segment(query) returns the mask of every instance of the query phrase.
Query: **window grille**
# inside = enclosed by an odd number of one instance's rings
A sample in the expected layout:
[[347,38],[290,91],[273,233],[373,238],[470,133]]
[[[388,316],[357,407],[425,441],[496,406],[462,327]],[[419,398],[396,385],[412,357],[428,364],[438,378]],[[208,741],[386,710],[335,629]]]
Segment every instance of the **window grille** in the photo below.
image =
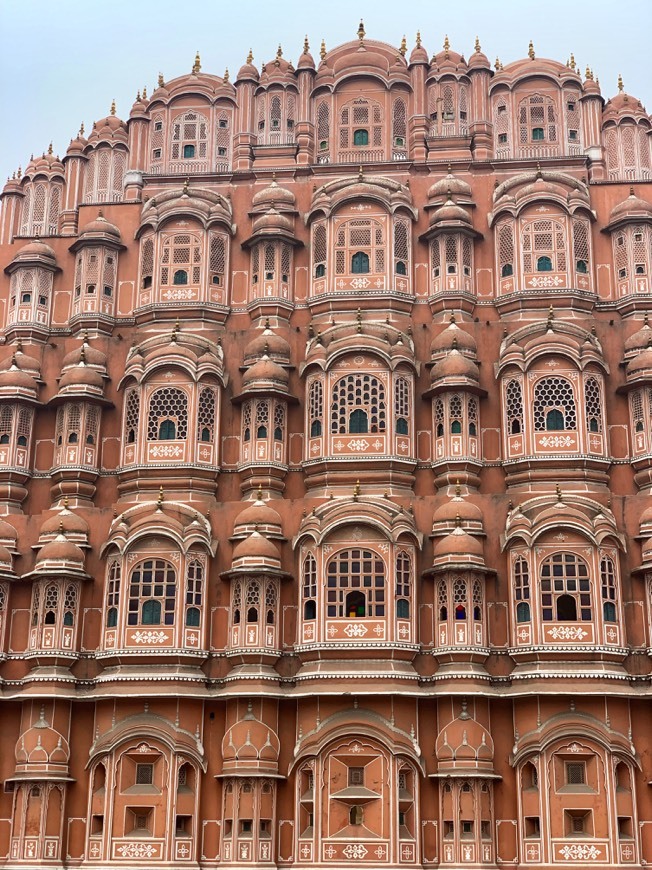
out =
[[115,560],[110,563],[108,570],[106,603],[107,609],[106,621],[107,627],[117,627],[117,622],[120,595],[121,573],[120,561]]
[[[398,434],[408,434],[409,426],[411,419],[410,384],[407,378],[403,377],[398,377],[395,383],[395,395],[394,410],[396,430]],[[399,432],[398,420],[404,420],[406,432]]]
[[610,557],[604,556],[600,562],[601,591],[603,603],[603,616],[605,622],[616,622],[616,574],[614,561]]
[[642,392],[639,390],[630,393],[630,405],[633,430],[636,432],[643,431],[644,427],[644,420],[643,405]]
[[153,782],[153,764],[136,764],[136,784],[141,785],[151,785]]
[[555,553],[544,560],[541,566],[541,594],[542,616],[544,621],[592,621],[591,584],[587,563],[575,553]]
[[173,626],[175,619],[176,585],[176,574],[174,566],[169,562],[159,559],[151,559],[140,563],[132,570],[129,580],[129,596],[127,622],[128,626],[143,625],[158,625]]
[[215,439],[216,392],[210,387],[205,387],[200,391],[198,399],[198,411],[197,424],[198,440],[213,443]]
[[462,401],[459,395],[455,394],[449,398],[449,422],[451,434],[461,434],[462,432],[463,415],[462,406]]
[[255,423],[256,427],[256,438],[267,438],[269,421],[269,405],[267,401],[259,401],[256,406],[256,419]]
[[[172,161],[184,159],[187,154],[200,159],[206,159],[208,155],[208,136],[209,122],[205,116],[195,111],[189,111],[184,114],[176,116],[173,120],[170,152]],[[185,150],[188,145],[193,147],[192,153]]]
[[536,140],[533,130],[543,130],[542,139],[550,144],[558,142],[557,127],[557,113],[552,99],[540,94],[533,94],[519,103],[519,138],[522,145],[526,144]]
[[285,425],[285,408],[284,404],[277,402],[274,407],[274,429],[273,436],[275,441],[284,441]]
[[[568,140],[578,144],[581,136],[581,109],[580,96],[579,92],[567,91],[563,94],[564,102],[566,127]],[[576,139],[571,139],[571,134],[574,130],[576,134]]]
[[437,399],[434,404],[435,426],[436,437],[443,437],[444,433],[444,407],[442,399]]
[[231,112],[227,112],[225,109],[218,113],[217,119],[216,136],[216,142],[218,169],[219,171],[230,166],[231,150]]
[[309,431],[310,437],[319,437],[322,433],[323,405],[323,386],[321,380],[316,380],[311,383],[309,391]]
[[517,603],[517,622],[527,622],[530,618],[530,586],[529,567],[527,562],[524,558],[520,557],[515,560],[513,570],[515,599]]
[[600,387],[598,381],[595,377],[588,377],[585,383],[585,404],[586,426],[588,432],[602,432],[602,408]]
[[204,569],[202,563],[197,559],[191,559],[188,564],[186,574],[186,626],[198,627],[200,623],[200,619],[204,576]]
[[348,767],[348,786],[364,786],[364,767]]
[[386,432],[386,405],[384,384],[376,377],[366,374],[351,374],[340,379],[333,385],[331,411],[331,434],[380,433]]
[[406,552],[399,552],[396,559],[396,576],[395,593],[397,597],[404,597],[409,599],[411,594],[412,559],[410,555]]
[[404,100],[399,98],[393,102],[392,133],[393,143],[395,147],[405,147],[406,141],[407,126],[406,122],[407,114],[406,104]]
[[133,388],[128,390],[125,396],[125,439],[126,443],[135,443],[138,439],[138,427],[140,412],[140,397],[138,388]]
[[534,427],[535,431],[577,430],[576,409],[573,389],[570,381],[560,377],[543,378],[537,382],[534,392]]
[[[166,433],[166,440],[184,440],[187,436],[188,399],[186,393],[181,390],[170,387],[164,387],[153,393],[150,399],[148,425],[148,440],[161,440],[161,424],[170,420],[174,428]],[[172,439],[167,438],[171,433]]]
[[141,250],[141,287],[145,287],[148,278],[150,285],[153,274],[154,262],[154,242],[152,237],[146,237],[142,239]]
[[496,102],[493,112],[494,122],[495,149],[498,156],[505,156],[509,153],[510,139],[510,114],[507,103],[501,99]]
[[466,580],[458,577],[454,579],[453,586],[453,596],[454,616],[455,620],[462,620],[466,619],[467,613],[467,603],[468,593]]
[[440,242],[439,238],[431,241],[430,248],[431,270],[433,280],[440,276],[441,265]]
[[302,592],[304,600],[316,598],[317,584],[317,568],[315,559],[312,554],[308,554],[305,559],[303,565],[303,579]]
[[328,103],[326,101],[322,101],[317,108],[317,138],[320,143],[325,141],[328,147],[330,132],[330,111]]
[[385,566],[381,557],[373,551],[362,549],[341,550],[330,560],[327,567],[327,614],[329,618],[358,617],[385,617]]
[[[537,271],[565,271],[567,267],[566,252],[566,232],[564,224],[558,221],[550,220],[537,220],[524,223],[522,230],[523,267],[526,273]],[[549,260],[549,266],[542,264]]]
[[327,249],[326,240],[326,226],[322,223],[314,224],[313,231],[312,247],[313,263],[313,273],[315,277],[323,277],[326,272]]
[[34,415],[34,410],[31,408],[20,408],[18,415],[17,430],[17,445],[26,447],[28,445],[31,434]]
[[467,404],[468,428],[469,437],[477,437],[478,431],[478,405],[477,400],[473,397],[469,397]]
[[[223,285],[225,281],[226,265],[226,237],[222,234],[211,232],[209,236],[209,262],[210,280],[211,284]],[[199,266],[195,266],[193,272],[193,283],[199,282]],[[200,252],[196,248],[196,263],[201,262],[200,257]]]
[[590,229],[588,222],[578,219],[574,219],[572,223],[573,233],[573,257],[575,268],[577,272],[587,272],[589,268],[590,259],[589,240]]
[[625,171],[636,176],[636,132],[634,126],[630,125],[621,125],[620,130],[623,164]]
[[200,283],[202,258],[201,251],[201,240],[198,235],[185,233],[163,238],[160,272],[160,282],[162,286],[168,286],[191,283],[196,284]]
[[164,138],[165,134],[164,129],[164,115],[160,114],[156,114],[152,116],[150,144],[150,154],[154,163],[162,159],[163,155]]
[[41,587],[39,582],[34,586],[32,606],[31,623],[31,627],[37,626],[39,622],[40,598]]
[[582,785],[586,783],[586,766],[584,762],[570,763],[570,762],[566,764],[566,785]]
[[8,405],[2,405],[0,408],[0,444],[8,444],[10,441],[12,433],[15,409],[14,406]]
[[447,582],[444,580],[440,580],[438,586],[438,606],[439,620],[443,622],[447,620],[448,616],[448,593]]
[[410,254],[409,245],[409,223],[401,219],[395,221],[394,228],[394,269],[397,274],[408,274],[409,254]]

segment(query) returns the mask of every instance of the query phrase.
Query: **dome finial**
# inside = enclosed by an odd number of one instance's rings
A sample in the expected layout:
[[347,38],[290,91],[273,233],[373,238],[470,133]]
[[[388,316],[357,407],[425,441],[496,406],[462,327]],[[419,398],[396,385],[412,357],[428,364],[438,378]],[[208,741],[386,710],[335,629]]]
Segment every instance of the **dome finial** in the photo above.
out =
[[481,50],[481,46],[480,41],[478,36],[476,36],[475,41],[475,52],[480,54]]
[[48,147],[48,155],[52,155],[53,153],[53,144],[51,140]]
[[618,87],[618,91],[622,93],[624,90],[624,85],[622,77],[622,76],[619,72],[618,79],[618,83],[617,81]]
[[144,86],[142,92],[142,96],[145,101],[147,98],[147,88],[148,87]]
[[308,54],[310,49],[308,37],[306,33],[304,40],[303,51],[304,54]]
[[163,87],[164,85],[164,77],[162,72],[159,72],[158,77],[158,87]]
[[538,180],[542,180],[543,178],[540,162],[538,160],[537,162],[536,179]]
[[421,35],[420,30],[417,30],[416,37],[416,48],[421,48]]
[[201,71],[201,60],[199,51],[197,51],[195,57],[194,63],[192,69],[192,73],[196,75]]
[[557,482],[556,487],[556,491],[557,501],[561,504],[563,500],[562,498],[562,494],[561,489],[559,484]]
[[528,57],[532,60],[534,60],[536,55],[535,54],[534,46],[532,40],[530,40],[528,50]]
[[79,134],[77,134],[81,137],[84,136],[85,129],[84,127],[84,123],[82,122],[79,129]]
[[279,44],[277,50],[276,57],[278,58],[282,58],[283,54],[283,52],[281,44]]
[[159,491],[159,493],[157,501],[157,508],[155,508],[159,511],[162,511],[162,507],[164,499],[164,492],[163,487],[161,484]]
[[228,84],[229,80],[229,73],[228,66],[225,70],[223,78],[223,82]]
[[577,69],[576,68],[576,63],[574,55],[575,54],[571,52],[569,62],[569,68],[573,70]]
[[363,21],[361,18],[360,23],[357,32],[358,40],[359,38],[360,43],[362,43],[366,34]]
[[323,38],[321,42],[320,53],[320,57],[323,62],[327,54],[325,41]]
[[263,495],[262,485],[259,484],[259,486],[257,492],[257,501],[262,501]]
[[137,91],[137,93],[136,102],[140,102],[141,98],[141,93],[139,88]]
[[448,35],[446,34],[444,39],[443,48],[445,52],[449,52],[450,50],[450,43]]
[[246,63],[248,64],[252,64],[253,60],[253,53],[251,48],[250,48],[246,59]]
[[113,98],[110,109],[110,115],[115,117],[116,113],[116,102]]
[[401,56],[405,57],[407,50],[407,44],[406,37],[404,34],[401,41],[399,52],[400,51]]
[[357,479],[354,487],[353,496],[353,500],[357,502],[360,492],[360,483],[359,479]]
[[500,71],[502,67],[501,63],[498,56],[497,56],[495,61],[495,65],[494,66],[496,71]]

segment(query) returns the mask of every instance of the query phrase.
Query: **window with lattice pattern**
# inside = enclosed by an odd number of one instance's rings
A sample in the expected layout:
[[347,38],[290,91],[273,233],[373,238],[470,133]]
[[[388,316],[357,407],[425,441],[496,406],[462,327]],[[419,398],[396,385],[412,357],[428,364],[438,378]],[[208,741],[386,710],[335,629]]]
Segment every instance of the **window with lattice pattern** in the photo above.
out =
[[310,384],[309,391],[309,433],[310,437],[318,437],[322,435],[323,427],[323,385],[321,380],[315,380]]
[[601,591],[603,606],[603,621],[612,623],[617,621],[616,599],[616,570],[614,560],[608,556],[604,556],[600,562]]
[[396,275],[408,275],[409,271],[410,253],[410,227],[409,222],[403,219],[396,219],[394,223],[394,269]]
[[522,145],[544,141],[551,144],[558,142],[557,125],[557,110],[554,102],[550,97],[540,94],[532,94],[520,102],[518,108],[519,132],[519,138]]
[[523,268],[526,273],[539,272],[564,272],[567,267],[567,259],[566,228],[563,222],[555,220],[536,220],[523,222],[521,237],[523,256]]
[[331,434],[382,433],[386,431],[386,412],[385,385],[377,378],[368,374],[351,374],[340,379],[333,385],[331,411]]
[[124,436],[126,444],[135,443],[138,439],[138,429],[140,410],[140,390],[136,386],[128,390],[125,395],[125,425]]
[[149,288],[152,284],[154,265],[154,240],[152,236],[142,238],[141,245],[141,265],[140,269],[141,283],[141,287],[145,289]]
[[184,286],[190,284],[198,284],[201,279],[201,271],[202,259],[201,246],[202,240],[198,234],[181,233],[164,237],[162,242],[160,264],[160,285],[165,286]]
[[129,592],[127,622],[129,626],[161,625],[173,626],[175,622],[176,590],[176,572],[173,564],[161,559],[150,559],[135,565],[129,579]]
[[563,95],[566,132],[568,142],[574,144],[579,144],[581,139],[581,105],[580,101],[581,93],[573,91],[565,91]]
[[544,621],[592,621],[591,582],[587,563],[573,552],[552,554],[541,563],[540,578],[542,617]]
[[344,618],[385,617],[385,566],[381,557],[375,552],[365,549],[340,550],[327,564],[327,616],[331,618]]
[[153,163],[157,164],[163,160],[164,154],[165,130],[164,131],[165,118],[163,114],[152,114],[150,129],[150,154]]
[[379,221],[368,219],[353,219],[339,226],[337,231],[335,245],[335,272],[339,275],[383,273],[385,269],[385,247],[383,226]]
[[643,401],[642,392],[638,390],[630,393],[630,410],[633,432],[642,432],[644,429],[644,422]]
[[222,109],[217,113],[216,138],[216,151],[217,167],[218,171],[225,171],[230,167],[231,153],[232,117],[232,110]]
[[91,152],[85,168],[85,183],[84,198],[86,203],[95,202],[117,202],[122,200],[124,175],[127,167],[127,152],[121,147],[114,148],[103,146]]
[[186,569],[185,621],[186,626],[191,627],[200,627],[201,615],[202,599],[204,576],[204,568],[202,562],[198,559],[191,558]]
[[397,377],[395,384],[395,395],[394,408],[395,430],[397,434],[404,435],[409,434],[411,414],[411,394],[410,383],[406,377]]
[[[361,97],[343,107],[340,111],[340,121],[339,138],[340,148],[347,149],[370,147],[380,149],[383,145],[383,132],[384,114],[382,108],[379,104]],[[351,161],[355,159],[353,151],[350,156]]]
[[548,431],[577,430],[576,406],[573,388],[570,381],[561,377],[551,377],[539,380],[535,385],[533,409],[535,431]]
[[527,561],[522,557],[517,557],[514,562],[513,568],[514,584],[514,592],[516,603],[516,612],[517,622],[528,622],[531,616],[530,609],[530,586],[529,567]]
[[577,218],[572,221],[573,239],[573,254],[574,266],[577,273],[582,274],[588,274],[590,265],[590,250],[589,246],[590,230],[590,226],[588,222]]
[[441,271],[441,262],[440,243],[440,239],[433,239],[430,244],[430,248],[431,270],[433,279],[439,278]]
[[327,266],[327,242],[326,225],[323,223],[318,223],[313,226],[312,235],[313,274],[315,278],[325,277]]
[[406,148],[407,124],[407,109],[405,101],[401,98],[397,98],[394,102],[392,108],[392,143],[394,148],[402,150]]
[[197,434],[198,440],[208,443],[213,443],[215,439],[215,421],[217,394],[214,388],[210,387],[205,387],[200,390],[198,400],[197,423]]
[[395,577],[396,613],[397,618],[408,619],[410,615],[411,585],[412,581],[412,560],[410,554],[404,551],[398,553],[396,558]]
[[302,594],[304,603],[303,610],[303,619],[312,620],[316,618],[317,567],[316,561],[313,555],[309,553],[304,560],[303,565]]
[[170,154],[172,160],[206,159],[208,155],[208,139],[209,121],[204,115],[195,111],[189,111],[175,117],[172,122]]
[[586,426],[589,433],[593,432],[598,433],[602,432],[602,406],[600,385],[596,377],[588,377],[585,382],[584,388],[585,398],[585,408]]
[[317,124],[317,156],[318,162],[327,162],[330,148],[330,108],[327,101],[323,100],[317,106],[316,112]]
[[[227,236],[221,233],[211,232],[209,235],[209,280],[211,284],[224,287],[226,268]],[[196,257],[196,252],[192,251],[195,257],[192,275],[193,284],[199,281],[200,267],[201,259]]]
[[500,157],[504,157],[509,156],[511,143],[510,128],[510,113],[508,104],[505,99],[498,99],[493,108],[494,128],[494,138],[496,154]]
[[107,628],[112,628],[117,627],[118,621],[118,613],[120,596],[121,570],[120,562],[114,559],[109,565],[107,579],[106,604],[106,624]]
[[188,398],[186,393],[176,388],[164,387],[152,393],[149,404],[148,429],[148,440],[184,440],[187,436],[188,408]]
[[63,183],[54,180],[49,182],[45,181],[27,182],[24,189],[25,193],[22,206],[20,234],[28,236],[38,235],[43,236],[56,235],[58,231],[58,224],[62,198]]

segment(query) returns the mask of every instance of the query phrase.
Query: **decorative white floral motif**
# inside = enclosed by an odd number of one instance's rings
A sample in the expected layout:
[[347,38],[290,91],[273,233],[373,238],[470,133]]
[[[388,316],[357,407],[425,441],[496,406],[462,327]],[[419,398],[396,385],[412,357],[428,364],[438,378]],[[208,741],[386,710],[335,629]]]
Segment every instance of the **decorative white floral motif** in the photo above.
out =
[[349,441],[347,445],[349,449],[357,451],[364,451],[368,449],[369,443],[364,439],[354,439]]
[[349,859],[363,859],[368,853],[366,848],[361,844],[348,844],[343,850],[343,854]]
[[355,289],[366,289],[370,284],[369,279],[365,278],[356,278],[351,281],[351,286]]
[[572,447],[574,443],[574,439],[570,436],[547,436],[541,438],[540,441],[541,446],[546,447],[552,447],[556,448],[563,447]]
[[589,860],[597,860],[601,858],[601,851],[593,845],[583,844],[572,844],[565,846],[559,850],[559,855],[566,860],[578,861]]
[[362,624],[360,623],[348,624],[344,629],[344,633],[350,638],[355,637],[364,637],[367,633],[367,628]]
[[548,635],[554,640],[582,640],[589,635],[579,626],[574,627],[568,626],[554,626],[548,631]]
[[157,446],[150,448],[150,453],[153,458],[176,458],[182,456],[183,452],[182,448],[179,446]]
[[157,631],[159,632],[148,630],[150,631],[138,631],[131,635],[131,640],[137,643],[164,643],[167,639],[167,634],[162,631]]
[[116,850],[119,855],[124,858],[140,859],[145,858],[154,858],[158,857],[158,847],[152,844],[132,842],[119,846]]
[[195,296],[194,291],[190,289],[184,290],[179,289],[177,290],[169,290],[162,294],[163,297],[169,301],[176,300],[180,300],[181,301],[191,299]]
[[553,277],[549,276],[543,277],[532,278],[528,281],[528,285],[535,288],[554,287],[558,287],[564,283],[563,279],[558,276]]

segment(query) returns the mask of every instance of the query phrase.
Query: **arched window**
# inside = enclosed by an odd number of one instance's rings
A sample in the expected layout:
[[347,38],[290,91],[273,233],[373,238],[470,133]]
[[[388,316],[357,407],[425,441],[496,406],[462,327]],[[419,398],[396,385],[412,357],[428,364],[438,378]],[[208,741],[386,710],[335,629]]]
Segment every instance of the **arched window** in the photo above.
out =
[[304,560],[303,569],[302,598],[303,596],[303,616],[304,620],[314,620],[316,616],[317,567],[315,559],[312,554],[308,554]]
[[148,423],[148,440],[181,440],[187,438],[188,399],[186,393],[181,390],[170,387],[164,387],[154,392],[150,399]]
[[364,129],[358,129],[354,131],[353,138],[353,144],[356,146],[369,146],[369,134],[368,130]]
[[174,285],[188,285],[188,271],[181,269],[174,271],[173,282]]
[[352,274],[365,274],[369,273],[369,255],[363,252],[358,252],[353,254],[351,262],[351,270]]
[[398,553],[396,558],[395,577],[396,617],[403,619],[409,619],[410,615],[411,586],[412,570],[412,561],[410,556],[407,552],[403,551]]
[[408,267],[410,251],[410,226],[407,220],[401,219],[395,219],[394,224],[394,267],[396,275],[406,276],[408,272]]
[[322,101],[317,107],[316,115],[317,121],[317,131],[318,162],[327,162],[328,158],[330,131],[330,110],[327,101]]
[[196,158],[205,160],[208,156],[208,119],[200,113],[195,111],[189,111],[184,114],[175,117],[172,124],[171,157],[173,161],[183,159],[192,159]]
[[534,431],[548,431],[577,430],[576,408],[573,387],[567,379],[558,377],[540,379],[535,386],[533,411],[534,415]]
[[552,259],[548,256],[542,256],[537,259],[536,265],[537,271],[541,271],[545,272],[552,271]]
[[382,617],[386,616],[385,565],[380,555],[370,550],[357,548],[341,551],[334,555],[328,563],[326,584],[327,614],[328,618],[345,618]]
[[466,620],[467,615],[467,598],[468,594],[467,587],[467,582],[462,578],[456,578],[453,583],[453,599],[454,617],[456,621]]
[[523,405],[522,388],[519,381],[512,379],[507,384],[505,393],[506,399],[507,425],[507,430],[510,435],[519,434],[523,432]]
[[201,562],[197,559],[193,559],[188,563],[186,575],[186,594],[185,598],[186,614],[186,626],[193,627],[199,627],[201,614],[204,574],[204,568]]
[[449,414],[450,430],[451,434],[461,434],[462,432],[463,413],[461,397],[458,394],[451,396],[449,403]]
[[514,563],[514,589],[515,599],[517,603],[516,609],[517,617],[517,622],[530,622],[530,588],[529,567],[527,562],[523,557],[518,557]]
[[614,560],[606,556],[601,559],[600,564],[601,590],[603,605],[603,621],[612,623],[617,621],[616,596],[616,577]]
[[439,398],[435,401],[434,405],[435,427],[436,437],[440,438],[444,436],[444,408],[443,401]]
[[536,219],[524,221],[522,227],[522,237],[521,241],[523,256],[523,269],[525,273],[542,272],[565,272],[567,268],[567,247],[566,224],[562,220]]
[[386,431],[386,405],[384,384],[376,377],[366,374],[352,374],[338,380],[333,386],[331,410],[331,434],[374,433],[382,433]]
[[551,555],[543,561],[540,572],[542,617],[544,621],[592,621],[591,583],[587,563],[574,553],[563,552]]
[[191,144],[183,145],[183,159],[191,159],[195,157],[195,146]]
[[355,154],[347,153],[345,149],[371,146],[375,148],[383,148],[383,110],[381,105],[366,99],[360,96],[340,109],[339,143],[340,153],[339,159],[343,162],[356,160]]
[[120,561],[114,560],[109,564],[107,584],[106,601],[107,610],[106,613],[106,626],[109,628],[116,627],[118,623],[118,613],[120,594],[121,570]]
[[137,564],[132,571],[129,580],[129,595],[127,621],[128,626],[147,625],[158,625],[173,626],[175,619],[176,589],[176,571],[172,564],[161,559],[150,559]]
[[541,142],[558,143],[557,126],[557,113],[555,105],[552,99],[546,96],[534,93],[520,102],[518,108],[519,135],[521,146],[526,145],[530,142]]
[[160,267],[160,286],[184,286],[188,284],[199,284],[201,280],[202,254],[202,239],[199,233],[179,233],[163,237],[161,248]]
[[310,437],[320,437],[322,433],[323,403],[323,386],[321,380],[316,380],[311,383],[309,391],[309,417]]

